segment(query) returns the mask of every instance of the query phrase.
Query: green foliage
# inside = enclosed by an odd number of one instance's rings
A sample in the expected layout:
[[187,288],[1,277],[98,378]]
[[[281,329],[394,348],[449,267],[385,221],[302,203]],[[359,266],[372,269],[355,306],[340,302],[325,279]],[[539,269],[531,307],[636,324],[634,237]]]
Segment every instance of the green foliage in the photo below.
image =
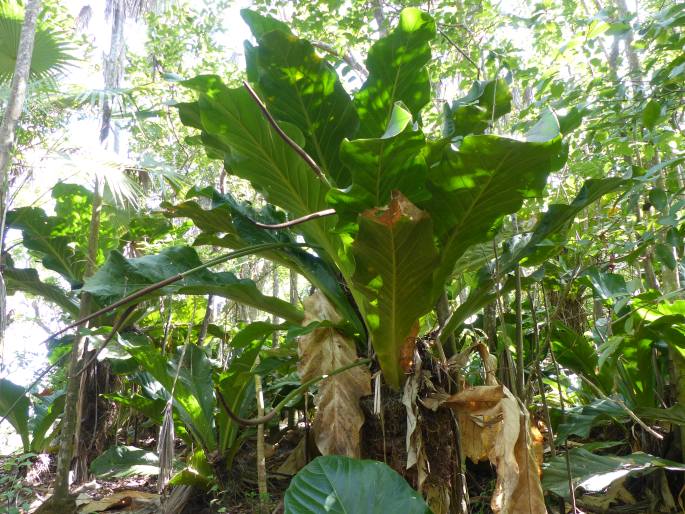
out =
[[368,79],[354,97],[354,101],[360,120],[360,127],[356,137],[361,138],[371,138],[380,137],[386,129],[396,102],[402,102],[412,114],[416,120],[420,120],[420,111],[429,102],[431,94],[430,83],[426,66],[431,58],[430,42],[435,36],[435,23],[431,16],[415,8],[406,8],[401,12],[397,26],[389,35],[376,42],[369,51],[366,63],[369,74]]
[[[88,278],[82,289],[95,297],[104,304],[109,304],[143,288],[202,265],[195,250],[189,247],[173,247],[163,250],[160,254],[127,259],[120,253],[115,251],[111,253],[107,261],[93,276]],[[297,323],[302,320],[302,312],[284,300],[263,295],[251,280],[238,278],[231,272],[213,272],[203,269],[192,274],[180,281],[150,293],[150,297],[175,293],[200,295],[209,294],[231,298],[251,306],[265,310],[285,319]]]
[[[642,452],[636,452],[622,457],[597,455],[583,448],[574,448],[569,451],[569,455],[573,468],[573,483],[574,487],[582,486],[587,492],[597,493],[605,489],[613,482],[627,476],[642,476],[661,469],[685,471],[685,465],[656,457]],[[543,466],[543,487],[547,490],[567,499],[570,495],[567,469],[565,456],[557,456]]]
[[301,470],[293,479],[285,493],[285,514],[294,514],[304,512],[320,512],[324,510],[331,513],[360,512],[371,514],[378,514],[395,511],[410,514],[428,514],[432,512],[417,492],[410,488],[406,481],[396,472],[384,463],[367,460],[359,460],[341,456],[323,456],[315,459]]
[[[37,24],[33,51],[31,60],[30,75],[31,80],[39,80],[51,78],[58,74],[63,72],[70,66],[74,64],[75,59],[71,53],[73,49],[71,44],[69,35],[47,20],[41,19]],[[23,20],[23,5],[15,0],[8,0],[0,4],[0,31],[3,35],[0,45],[0,84],[10,82],[14,72]]]
[[349,184],[349,170],[344,167],[340,159],[340,143],[346,138],[354,136],[359,123],[356,111],[348,94],[341,84],[333,67],[317,55],[312,44],[305,40],[297,38],[279,24],[252,11],[242,10],[243,17],[250,27],[259,44],[256,48],[246,42],[248,78],[257,85],[270,111],[278,120],[290,123],[301,129],[305,138],[305,150],[314,157],[326,174],[337,184],[343,186]]
[[0,417],[7,417],[7,421],[12,425],[21,438],[26,453],[30,450],[29,433],[29,401],[24,388],[13,383],[6,379],[0,379]]
[[90,466],[90,471],[96,476],[104,479],[123,478],[136,475],[155,475],[159,474],[159,458],[152,452],[132,446],[113,446],[101,454],[93,460]]

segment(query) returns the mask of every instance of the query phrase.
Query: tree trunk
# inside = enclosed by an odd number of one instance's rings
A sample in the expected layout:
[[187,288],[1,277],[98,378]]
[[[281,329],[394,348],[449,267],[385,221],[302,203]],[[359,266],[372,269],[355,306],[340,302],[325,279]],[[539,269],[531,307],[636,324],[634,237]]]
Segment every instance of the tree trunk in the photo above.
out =
[[[82,351],[85,345],[84,339],[80,336],[76,336],[73,344],[67,374],[68,378],[63,419],[55,481],[54,495],[51,499],[54,505],[65,505],[69,497],[69,474],[74,456],[74,449],[79,436],[80,421],[79,412],[83,407],[80,397],[81,393],[81,383],[80,372],[82,364]],[[88,256],[84,278],[94,274],[99,242],[100,218],[102,202],[100,181],[96,179],[94,192],[88,244]],[[79,319],[91,313],[91,302],[90,295],[85,292],[81,294],[80,301]],[[82,465],[77,467],[83,469]]]
[[[11,157],[17,126],[25,100],[30,71],[33,49],[34,45],[37,19],[41,4],[41,0],[27,0],[16,60],[15,68],[10,87],[10,92],[7,107],[0,123],[0,250],[4,251],[5,226],[9,197],[9,177]],[[4,337],[6,325],[6,293],[4,279],[0,271],[0,348],[4,347]],[[0,265],[4,261],[0,259]]]

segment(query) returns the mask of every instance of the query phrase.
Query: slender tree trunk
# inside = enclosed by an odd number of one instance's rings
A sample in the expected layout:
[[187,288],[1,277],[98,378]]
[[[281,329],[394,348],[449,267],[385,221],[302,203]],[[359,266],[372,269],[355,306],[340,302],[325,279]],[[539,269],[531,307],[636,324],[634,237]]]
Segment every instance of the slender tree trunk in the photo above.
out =
[[[273,262],[272,275],[272,295],[277,298],[279,294],[280,284],[279,279],[278,266]],[[275,348],[278,344],[278,331],[274,331],[272,338],[272,344]],[[272,321],[275,325],[280,322],[280,319],[276,316],[272,316]]]
[[[11,159],[17,126],[25,100],[29,77],[35,37],[37,18],[41,4],[41,0],[27,0],[16,60],[15,68],[10,87],[10,92],[7,107],[0,123],[0,250],[4,251],[5,226],[9,197],[9,176]],[[6,324],[6,290],[3,276],[0,271],[0,350],[4,345],[4,339]],[[0,270],[2,270],[1,264],[5,261],[0,258]]]
[[[259,424],[257,430],[256,452],[257,460],[258,489],[259,495],[260,513],[265,513],[268,500],[267,478],[265,458],[265,428],[264,424]],[[261,378],[259,374],[255,374],[255,390],[257,405],[257,413],[258,417],[264,416],[264,402]]]
[[[62,428],[60,440],[53,498],[54,505],[63,505],[69,500],[69,474],[79,433],[80,423],[79,412],[81,385],[80,372],[82,364],[82,353],[85,341],[81,336],[76,336],[72,348],[67,375],[68,377]],[[96,178],[89,232],[88,255],[84,277],[94,274],[99,243],[100,218],[102,199],[100,182]],[[80,298],[79,319],[91,313],[91,303],[90,294],[83,292]]]

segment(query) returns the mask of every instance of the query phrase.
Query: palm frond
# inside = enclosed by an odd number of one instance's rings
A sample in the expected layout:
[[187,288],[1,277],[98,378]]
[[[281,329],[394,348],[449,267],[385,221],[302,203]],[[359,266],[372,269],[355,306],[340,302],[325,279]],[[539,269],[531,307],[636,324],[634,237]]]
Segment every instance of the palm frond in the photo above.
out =
[[[78,59],[72,54],[73,46],[67,33],[44,20],[39,20],[37,26],[31,65],[30,76],[31,81],[52,78],[65,71]],[[15,0],[2,0],[0,4],[0,56],[0,84],[10,82],[14,72],[24,14],[23,9]]]

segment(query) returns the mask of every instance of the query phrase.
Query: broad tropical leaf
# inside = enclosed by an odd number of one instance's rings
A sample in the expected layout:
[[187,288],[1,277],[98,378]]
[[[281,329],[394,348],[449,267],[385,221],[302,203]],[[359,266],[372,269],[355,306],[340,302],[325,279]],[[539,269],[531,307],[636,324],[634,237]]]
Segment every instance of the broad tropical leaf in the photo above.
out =
[[285,514],[294,514],[326,512],[333,514],[358,513],[371,514],[384,514],[391,512],[406,514],[433,514],[418,493],[412,489],[400,475],[384,463],[368,460],[359,460],[341,456],[323,456],[315,459],[301,470],[292,480],[285,494]]
[[340,141],[355,134],[358,126],[358,117],[352,101],[340,82],[334,68],[316,54],[313,46],[308,41],[296,38],[287,31],[280,30],[264,31],[265,19],[258,14],[248,10],[242,10],[243,17],[251,28],[260,46],[254,47],[246,42],[246,54],[249,70],[254,73],[254,80],[263,94],[266,105],[276,119],[294,124],[303,132],[305,139],[305,149],[316,161],[335,184],[346,186],[349,182],[349,171],[344,168],[339,157]]
[[[254,221],[269,224],[283,223],[282,214],[269,205],[258,211],[248,204],[237,200],[230,194],[221,194],[211,187],[200,190],[193,189],[188,193],[189,198],[197,197],[211,199],[211,209],[203,209],[197,201],[189,200],[175,206],[166,203],[167,215],[174,217],[189,217],[202,232],[195,240],[194,245],[209,245],[240,249],[255,244],[285,242],[296,242],[295,236],[289,231],[266,230],[255,226]],[[361,334],[363,329],[358,316],[350,304],[331,266],[315,255],[301,248],[287,247],[261,253],[263,256],[290,268],[307,278],[312,284],[324,292],[346,319],[352,323]]]
[[18,291],[38,296],[58,306],[71,315],[76,316],[79,311],[79,306],[63,289],[58,286],[41,281],[37,270],[30,268],[15,268],[8,254],[5,259],[5,266],[2,272],[8,294],[11,295]]
[[369,72],[369,77],[361,89],[356,94],[354,100],[360,120],[360,127],[356,137],[361,138],[376,138],[381,136],[387,128],[395,102],[402,101],[417,121],[421,110],[430,100],[430,84],[428,72],[425,66],[431,59],[430,41],[434,38],[436,32],[435,23],[429,15],[416,8],[410,7],[404,9],[400,14],[398,25],[392,33],[376,42],[369,51],[366,66]]
[[[571,204],[552,204],[530,233],[514,237],[499,262],[498,269],[501,274],[511,272],[519,262],[528,266],[542,263],[545,258],[561,251],[569,227],[579,212],[606,194],[615,190],[627,182],[619,178],[598,179],[587,180]],[[477,286],[471,291],[467,300],[450,317],[443,331],[444,335],[449,335],[468,317],[488,302],[494,286],[493,270],[488,265],[479,272]],[[507,281],[504,286],[511,289],[512,281]]]
[[97,477],[106,479],[123,478],[138,475],[159,475],[159,459],[157,455],[152,452],[133,446],[113,446],[101,454],[91,462],[90,468],[91,472]]
[[[644,475],[662,469],[684,472],[685,468],[684,464],[666,460],[641,452],[636,452],[622,457],[614,456],[596,455],[583,448],[573,448],[568,451],[573,472],[573,488],[583,487],[586,492],[600,492],[607,488],[615,481],[629,475]],[[543,488],[567,499],[570,495],[569,490],[568,469],[565,456],[559,454],[543,466]]]
[[432,197],[430,201],[418,204],[430,212],[436,224],[436,233],[441,243],[442,262],[437,274],[439,284],[451,273],[456,262],[470,246],[491,239],[498,230],[504,215],[519,211],[525,199],[542,195],[547,176],[558,164],[559,155],[562,149],[560,135],[545,142],[520,141],[491,135],[472,135],[464,138],[457,151],[445,146],[441,161],[431,169],[429,176],[429,187]]
[[6,417],[8,422],[12,425],[21,438],[25,453],[30,451],[28,422],[29,420],[29,402],[25,388],[15,384],[7,379],[0,379],[0,417]]
[[[191,247],[169,247],[158,254],[129,259],[116,251],[112,252],[106,262],[93,276],[88,278],[82,289],[91,294],[104,304],[109,304],[145,287],[201,265],[198,255]],[[151,297],[174,293],[203,295],[210,294],[230,298],[245,304],[269,312],[294,323],[302,321],[303,313],[289,303],[279,299],[263,295],[252,280],[238,278],[231,272],[213,272],[203,269],[190,275],[182,280],[151,293]]]
[[[226,168],[230,173],[247,180],[271,203],[283,209],[295,218],[326,209],[325,196],[329,188],[302,159],[272,128],[247,90],[243,88],[228,89],[217,76],[201,76],[182,83],[200,94],[197,104],[179,104],[182,122],[191,126],[198,126],[198,119],[203,132],[203,143],[214,150],[215,154],[223,155]],[[336,252],[328,233],[333,224],[329,217],[304,223],[301,227],[304,234],[323,247],[329,256],[335,256]],[[295,140],[303,143],[302,133],[293,125],[281,123],[281,127]]]
[[[161,354],[145,337],[134,337],[130,336],[126,339],[120,339],[120,343],[135,359],[144,371],[149,373],[163,388],[166,395],[171,395],[173,390],[173,404],[186,428],[203,447],[210,451],[217,448],[217,440],[214,424],[214,412],[215,404],[212,377],[212,367],[207,357],[202,349],[193,344],[186,345],[184,360],[179,370],[180,353],[173,361]],[[178,373],[178,381],[174,380]]]
[[79,250],[74,248],[71,237],[58,235],[56,227],[57,220],[53,217],[48,217],[42,209],[33,207],[23,207],[8,212],[7,217],[8,226],[22,231],[23,245],[41,259],[43,266],[60,274],[71,284],[72,288],[76,288],[81,285],[86,256]]
[[[371,394],[371,375],[367,368],[355,367],[344,372],[325,379],[320,384],[315,400],[317,411],[313,426],[314,435],[317,446],[323,455],[335,454],[356,457],[360,456],[360,431],[364,421],[364,415],[359,404],[360,397]],[[300,337],[298,347],[298,370],[302,383],[321,375],[326,375],[339,368],[352,363],[358,359],[354,340],[344,336],[334,328],[318,328],[307,334]],[[336,324],[343,320],[331,304],[321,292],[316,292],[304,300],[305,313],[304,326],[321,321],[329,321]]]
[[[438,260],[438,253],[433,238],[433,224],[429,215],[415,206],[400,193],[395,193],[388,207],[365,211],[360,217],[359,230],[352,247],[356,268],[352,280],[354,287],[363,295],[364,301],[360,307],[365,317],[373,346],[387,382],[392,388],[399,388],[402,378],[400,358],[408,338],[415,336],[415,326],[419,318],[431,309],[433,300],[431,295],[433,271]],[[414,352],[411,345],[410,354]]]

